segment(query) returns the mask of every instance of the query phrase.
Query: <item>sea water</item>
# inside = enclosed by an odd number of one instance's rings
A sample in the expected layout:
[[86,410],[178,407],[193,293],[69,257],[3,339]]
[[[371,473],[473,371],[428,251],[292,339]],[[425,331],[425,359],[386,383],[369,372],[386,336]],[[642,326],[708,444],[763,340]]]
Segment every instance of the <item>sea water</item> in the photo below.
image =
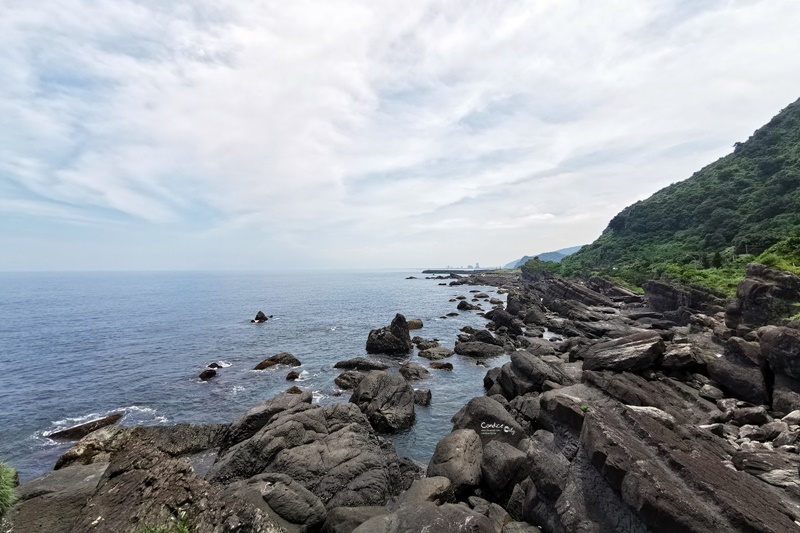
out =
[[[497,298],[494,287],[442,286],[440,280],[404,279],[409,276],[424,278],[418,271],[388,271],[186,272],[43,273],[0,273],[0,459],[17,468],[23,481],[47,473],[70,444],[47,439],[48,433],[111,413],[126,413],[121,424],[229,423],[252,406],[294,385],[313,392],[315,401],[324,404],[349,400],[350,391],[340,391],[333,381],[340,371],[332,367],[337,361],[363,355],[369,330],[388,325],[396,313],[423,320],[424,328],[411,334],[440,339],[442,346],[451,348],[462,326],[482,327],[487,321],[473,312],[460,312],[458,317],[439,318],[456,310],[451,298],[477,288]],[[483,394],[483,377],[488,369],[471,358],[455,355],[446,360],[454,365],[454,371],[431,370],[432,378],[411,383],[416,388],[430,388],[434,397],[429,407],[416,407],[417,419],[413,429],[391,436],[399,453],[427,463],[438,441],[451,430],[450,418],[473,397]],[[293,353],[302,363],[300,380],[293,383],[285,379],[291,368],[280,366],[261,371],[252,370],[262,359],[283,351]],[[212,361],[221,365],[217,377],[205,383],[196,377]],[[418,358],[415,351],[410,357],[386,358],[395,373],[400,361],[415,360],[427,367],[428,360]],[[249,322],[259,309],[274,317],[262,325]],[[489,360],[489,366],[502,365],[508,357]]]

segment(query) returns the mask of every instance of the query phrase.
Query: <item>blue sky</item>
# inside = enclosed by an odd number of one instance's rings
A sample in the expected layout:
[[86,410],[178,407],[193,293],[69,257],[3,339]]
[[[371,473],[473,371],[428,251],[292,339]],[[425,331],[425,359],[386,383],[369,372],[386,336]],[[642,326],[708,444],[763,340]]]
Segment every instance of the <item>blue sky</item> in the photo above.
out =
[[630,1],[595,2],[571,0],[438,2],[298,1],[6,0],[0,22],[0,253],[0,270],[229,269],[391,267],[505,263],[521,256],[591,242],[621,208],[683,178],[724,154],[800,95],[799,3],[774,0]]

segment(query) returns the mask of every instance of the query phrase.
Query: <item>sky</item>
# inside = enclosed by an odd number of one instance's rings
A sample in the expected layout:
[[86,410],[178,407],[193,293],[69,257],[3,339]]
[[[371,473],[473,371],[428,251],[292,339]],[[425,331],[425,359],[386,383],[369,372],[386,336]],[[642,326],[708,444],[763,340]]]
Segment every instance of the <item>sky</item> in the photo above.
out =
[[594,241],[617,212],[723,156],[800,95],[800,3],[777,0],[536,0],[284,1],[258,0],[0,0],[0,270],[126,270],[364,268],[500,265],[521,257]]

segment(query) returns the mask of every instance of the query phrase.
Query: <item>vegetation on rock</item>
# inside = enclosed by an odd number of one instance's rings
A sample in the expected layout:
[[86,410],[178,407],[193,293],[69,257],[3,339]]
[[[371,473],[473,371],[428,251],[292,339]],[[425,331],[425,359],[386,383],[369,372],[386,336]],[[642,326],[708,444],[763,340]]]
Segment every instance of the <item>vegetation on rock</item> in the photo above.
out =
[[16,473],[13,469],[4,463],[0,463],[0,522],[2,522],[16,501],[15,486]]

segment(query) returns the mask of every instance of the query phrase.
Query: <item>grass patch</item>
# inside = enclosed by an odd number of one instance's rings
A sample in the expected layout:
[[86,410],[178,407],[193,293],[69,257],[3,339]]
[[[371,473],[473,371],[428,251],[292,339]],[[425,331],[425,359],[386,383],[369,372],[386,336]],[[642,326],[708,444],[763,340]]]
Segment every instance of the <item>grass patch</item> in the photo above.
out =
[[3,520],[7,515],[13,506],[16,500],[16,495],[14,485],[16,476],[16,472],[9,466],[4,463],[0,463],[0,520]]

